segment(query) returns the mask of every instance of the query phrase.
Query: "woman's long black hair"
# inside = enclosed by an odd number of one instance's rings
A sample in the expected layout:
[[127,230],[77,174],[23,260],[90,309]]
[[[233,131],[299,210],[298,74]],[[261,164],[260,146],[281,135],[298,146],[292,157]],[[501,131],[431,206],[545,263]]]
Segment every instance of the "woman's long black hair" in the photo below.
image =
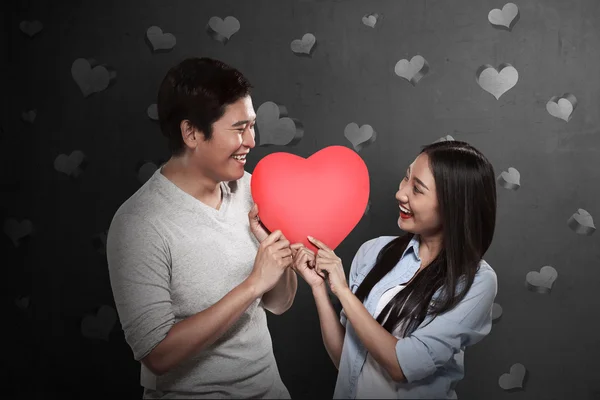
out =
[[[496,184],[493,166],[481,152],[465,142],[449,140],[437,142],[424,146],[420,153],[427,153],[435,182],[443,233],[443,243],[441,251],[429,265],[418,273],[414,280],[396,295],[380,313],[377,320],[390,333],[404,321],[408,321],[402,330],[402,336],[409,336],[429,314],[432,318],[453,308],[462,300],[472,285],[480,261],[490,245],[494,234],[496,217]],[[374,265],[356,291],[356,296],[362,301],[376,284],[397,265],[408,244],[414,235],[410,232],[394,239],[380,251]],[[439,299],[434,304],[430,304],[434,293],[442,287]],[[460,279],[465,280],[461,290],[457,292]]]

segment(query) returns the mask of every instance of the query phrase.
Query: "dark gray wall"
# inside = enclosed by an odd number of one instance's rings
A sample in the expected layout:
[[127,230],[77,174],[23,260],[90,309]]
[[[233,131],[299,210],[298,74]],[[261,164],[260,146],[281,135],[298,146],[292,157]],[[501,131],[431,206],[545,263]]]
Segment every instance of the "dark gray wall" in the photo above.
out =
[[[104,255],[94,238],[106,230],[117,207],[140,186],[136,171],[142,161],[160,162],[168,157],[166,143],[145,110],[156,101],[157,86],[169,67],[189,56],[214,56],[242,70],[255,86],[254,109],[269,100],[283,104],[305,126],[304,138],[294,146],[257,146],[249,155],[248,172],[265,155],[282,150],[306,157],[328,145],[352,146],[343,133],[347,123],[370,124],[378,134],[375,141],[358,152],[371,171],[371,208],[337,250],[347,270],[360,243],[380,235],[398,235],[397,206],[393,196],[406,168],[423,145],[449,134],[484,151],[499,175],[511,166],[520,172],[520,189],[512,190],[498,184],[498,219],[494,242],[485,257],[498,274],[499,292],[495,302],[504,310],[487,339],[466,351],[466,376],[457,389],[460,399],[597,399],[600,395],[599,373],[600,343],[597,327],[600,250],[600,234],[580,234],[566,223],[580,207],[599,219],[600,145],[600,39],[600,4],[595,0],[519,0],[520,18],[511,31],[496,29],[488,21],[489,10],[503,7],[504,1],[481,0],[433,1],[145,1],[64,2],[4,1],[2,62],[8,66],[3,91],[1,146],[2,221],[31,221],[34,231],[19,238],[18,229],[6,227],[1,240],[5,288],[4,298],[9,307],[4,330],[10,338],[4,342],[10,391],[16,394],[104,395],[118,393],[140,396],[139,371],[117,323],[107,325],[108,337],[86,337],[81,325],[103,305],[114,307]],[[293,397],[332,396],[336,372],[323,347],[314,301],[302,280],[293,308],[282,316],[268,316],[280,372]],[[71,66],[77,58],[93,58],[116,70],[116,80],[109,88],[85,98],[71,75]],[[477,85],[476,72],[480,65],[509,63],[519,71],[518,83],[498,100]],[[420,54],[429,62],[430,71],[414,86],[394,74],[396,62]],[[234,15],[242,27],[225,45],[209,36],[204,29],[210,17]],[[178,43],[170,52],[153,54],[145,40],[146,30],[154,24],[175,35]],[[545,107],[550,97],[569,92],[579,100],[569,122],[550,116]],[[526,290],[526,274],[551,265],[559,274],[549,294]],[[76,179],[57,171],[53,165],[58,155],[78,150],[86,154],[86,167]],[[528,370],[523,390],[510,393],[499,387],[499,378],[518,362]],[[311,57],[299,57],[290,50],[290,42],[309,32],[318,38]],[[44,29],[31,38],[18,29],[22,20],[41,20]],[[374,29],[363,24],[360,19],[369,12],[382,15]],[[37,109],[34,123],[23,122],[21,112]]]

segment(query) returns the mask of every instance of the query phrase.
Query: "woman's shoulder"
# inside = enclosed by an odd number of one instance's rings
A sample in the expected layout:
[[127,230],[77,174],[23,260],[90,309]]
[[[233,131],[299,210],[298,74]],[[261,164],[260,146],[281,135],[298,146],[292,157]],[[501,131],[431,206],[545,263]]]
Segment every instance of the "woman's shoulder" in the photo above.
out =
[[380,236],[375,238],[368,240],[362,244],[359,248],[358,252],[362,257],[368,256],[372,256],[373,254],[377,255],[381,249],[393,240],[399,236]]
[[[479,263],[470,291],[475,295],[478,293],[490,292],[497,293],[497,277],[496,273],[489,263],[482,258]],[[460,280],[460,284],[464,284],[464,281]]]
[[399,236],[380,236],[369,240],[368,240],[361,245],[357,251],[353,263],[356,267],[356,274],[365,274],[369,271],[365,270],[372,266],[382,248]]

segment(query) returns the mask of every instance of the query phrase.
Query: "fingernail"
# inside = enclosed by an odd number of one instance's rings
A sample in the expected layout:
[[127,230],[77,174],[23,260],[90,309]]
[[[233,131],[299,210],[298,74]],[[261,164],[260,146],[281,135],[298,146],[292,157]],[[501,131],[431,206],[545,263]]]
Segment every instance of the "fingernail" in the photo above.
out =
[[311,236],[307,236],[308,239],[312,240],[314,238]]

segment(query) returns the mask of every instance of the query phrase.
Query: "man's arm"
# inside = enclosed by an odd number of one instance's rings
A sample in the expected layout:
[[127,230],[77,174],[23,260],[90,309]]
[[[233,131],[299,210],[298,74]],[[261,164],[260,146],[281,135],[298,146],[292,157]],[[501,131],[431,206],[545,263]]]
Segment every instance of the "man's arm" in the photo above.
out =
[[258,296],[255,287],[250,280],[246,280],[231,291],[220,300],[212,306],[173,325],[164,339],[145,357],[141,360],[155,375],[162,375],[192,355],[196,354],[212,344],[225,333]]
[[253,278],[248,278],[212,306],[184,320],[175,323],[169,284],[171,276],[168,249],[161,236],[152,224],[135,215],[119,215],[112,222],[107,239],[107,258],[111,285],[115,303],[126,340],[133,352],[135,360],[140,361],[155,375],[162,375],[182,362],[209,346],[225,333],[249,306],[260,296]]
[[297,290],[297,277],[295,272],[289,267],[283,274],[276,285],[262,296],[263,307],[272,313],[280,316],[292,306]]

